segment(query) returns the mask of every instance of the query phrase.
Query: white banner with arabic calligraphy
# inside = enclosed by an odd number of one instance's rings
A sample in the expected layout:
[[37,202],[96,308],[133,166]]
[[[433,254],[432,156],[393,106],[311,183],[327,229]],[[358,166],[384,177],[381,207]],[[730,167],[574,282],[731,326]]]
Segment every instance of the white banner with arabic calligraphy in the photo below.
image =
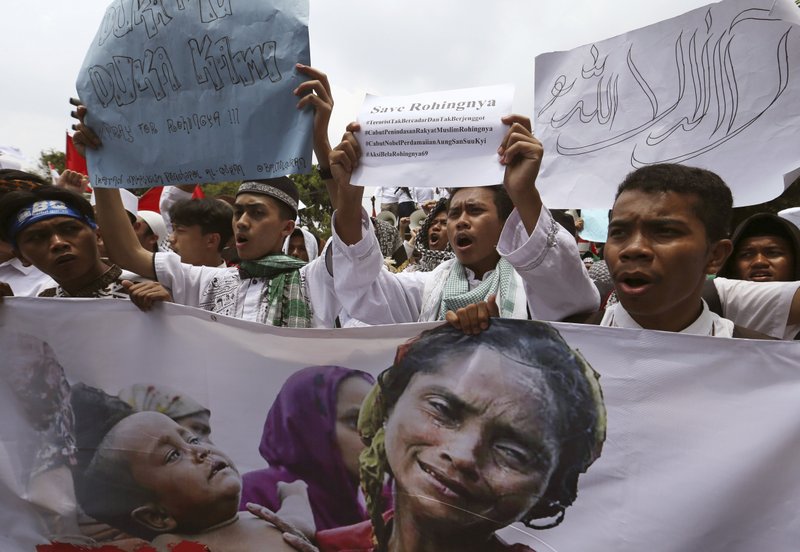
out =
[[[800,542],[800,483],[796,476],[800,434],[800,357],[796,342],[734,340],[554,323],[570,346],[578,349],[600,374],[608,415],[608,434],[602,454],[579,481],[578,495],[560,527],[541,531],[515,526],[501,531],[506,540],[522,542],[540,552],[742,552],[755,550],[789,552]],[[47,544],[53,539],[93,547],[105,533],[93,529],[97,542],[79,532],[90,528],[78,517],[68,475],[64,477],[65,448],[53,447],[71,426],[62,401],[86,386],[126,400],[150,398],[139,405],[182,420],[197,402],[210,414],[210,440],[235,463],[240,474],[268,467],[258,450],[266,415],[289,378],[311,365],[336,365],[377,374],[392,363],[397,346],[435,323],[338,330],[282,330],[170,304],[142,314],[127,301],[9,298],[0,307],[0,503],[0,547],[2,551],[78,551],[77,545],[55,548]],[[158,389],[181,395],[158,406]],[[104,551],[137,549],[128,544],[111,546]],[[218,542],[210,549],[223,552],[229,548]],[[208,537],[209,531],[194,535],[198,542]],[[73,411],[78,424],[85,409]],[[88,420],[101,424],[106,420],[96,416]],[[443,384],[458,388],[458,380]],[[171,451],[164,462],[173,464]]]
[[800,165],[800,150],[796,145],[800,125],[800,10],[792,0],[724,0],[642,29],[567,51],[537,55],[535,73],[535,131],[546,150],[538,185],[547,206],[558,208],[610,208],[618,185],[631,170],[656,163],[678,163],[710,169],[720,175],[732,189],[736,206],[760,203],[776,197],[792,182]]

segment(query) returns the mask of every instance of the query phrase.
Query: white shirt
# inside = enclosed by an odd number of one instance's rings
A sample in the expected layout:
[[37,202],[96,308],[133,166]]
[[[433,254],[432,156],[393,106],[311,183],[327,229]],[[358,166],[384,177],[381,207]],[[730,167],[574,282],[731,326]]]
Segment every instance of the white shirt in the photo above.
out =
[[[515,268],[519,281],[514,318],[527,318],[526,302],[533,319],[558,320],[575,313],[596,310],[599,304],[599,294],[590,279],[579,257],[574,238],[553,220],[549,212],[543,208],[533,233],[528,235],[516,209],[504,225],[497,248],[498,252]],[[334,231],[332,238],[336,294],[344,309],[352,316],[368,324],[385,324],[437,320],[443,282],[455,263],[449,260],[430,272],[403,272],[394,274],[384,269],[383,259],[368,216],[362,209],[362,239],[354,245],[346,245]],[[470,278],[470,289],[474,289],[480,282],[472,274]]]
[[793,297],[800,287],[800,281],[788,282],[756,282],[723,278],[718,277],[713,280],[719,294],[723,315],[738,325],[782,339],[793,339],[800,331],[800,325],[787,325]]
[[49,276],[33,266],[26,266],[16,257],[0,264],[0,281],[9,284],[15,296],[22,296],[35,297],[45,289],[56,287],[57,283]]
[[[222,268],[190,265],[181,262],[176,253],[155,253],[154,264],[157,280],[171,290],[175,303],[197,307],[219,314],[262,323],[270,323],[266,318],[268,302],[269,280],[264,278],[241,279],[237,268]],[[312,327],[332,327],[341,307],[333,292],[333,279],[326,268],[324,258],[320,257],[299,269],[306,297],[312,312]]]
[[419,206],[429,201],[434,200],[434,188],[411,188],[412,198],[415,203]]
[[[703,307],[702,312],[692,324],[677,333],[696,335],[727,337],[733,337],[734,322],[721,317],[711,311],[705,301],[701,299]],[[632,329],[643,329],[629,314],[619,302],[606,309],[600,324],[602,326],[616,327]]]

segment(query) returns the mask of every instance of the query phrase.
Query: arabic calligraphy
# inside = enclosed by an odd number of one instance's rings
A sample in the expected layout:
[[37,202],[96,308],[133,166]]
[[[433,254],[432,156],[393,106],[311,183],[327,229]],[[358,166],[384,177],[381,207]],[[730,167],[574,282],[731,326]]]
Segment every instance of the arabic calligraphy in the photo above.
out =
[[[741,134],[772,108],[787,88],[789,80],[789,41],[791,26],[771,16],[769,9],[751,8],[740,11],[727,24],[715,25],[712,9],[708,10],[698,28],[680,30],[670,45],[669,65],[657,73],[652,66],[653,52],[633,42],[626,47],[624,60],[613,59],[616,52],[603,53],[594,43],[575,77],[563,72],[555,77],[547,101],[537,113],[538,124],[557,131],[556,150],[560,155],[575,156],[587,154],[629,142],[631,167],[667,162],[684,162],[709,152]],[[740,60],[744,54],[748,33],[768,32],[775,36],[774,57],[763,61],[758,91],[743,87]],[[613,127],[621,110],[627,111],[623,128]],[[626,87],[626,94],[619,94],[622,86]],[[669,144],[669,154],[663,146]]]

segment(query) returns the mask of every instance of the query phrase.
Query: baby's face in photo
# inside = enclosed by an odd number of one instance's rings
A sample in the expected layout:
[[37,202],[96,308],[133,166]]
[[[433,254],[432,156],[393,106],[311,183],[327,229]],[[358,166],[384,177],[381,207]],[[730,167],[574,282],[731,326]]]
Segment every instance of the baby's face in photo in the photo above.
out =
[[155,412],[138,412],[121,421],[115,428],[113,443],[128,463],[134,480],[142,487],[152,491],[158,496],[159,506],[183,528],[192,528],[201,530],[231,518],[237,512],[241,485],[241,477],[230,458],[210,443],[203,442],[190,431],[163,414]]

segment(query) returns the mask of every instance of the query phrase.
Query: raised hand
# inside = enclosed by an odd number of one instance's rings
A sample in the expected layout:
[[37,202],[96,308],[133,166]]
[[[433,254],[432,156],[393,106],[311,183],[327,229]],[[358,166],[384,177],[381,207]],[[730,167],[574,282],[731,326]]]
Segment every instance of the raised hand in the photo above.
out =
[[74,144],[76,149],[81,155],[85,156],[86,148],[97,149],[101,147],[102,143],[93,130],[84,123],[87,112],[87,108],[78,98],[69,98],[70,105],[76,106],[75,110],[71,111],[70,115],[79,122],[72,125],[72,129],[76,131],[72,138]]
[[320,168],[325,169],[330,167],[329,158],[331,147],[328,136],[328,127],[334,103],[328,78],[326,74],[312,67],[298,63],[295,67],[300,72],[312,79],[299,85],[292,93],[301,98],[297,105],[297,109],[304,109],[310,106],[314,109],[314,114],[313,146]]

